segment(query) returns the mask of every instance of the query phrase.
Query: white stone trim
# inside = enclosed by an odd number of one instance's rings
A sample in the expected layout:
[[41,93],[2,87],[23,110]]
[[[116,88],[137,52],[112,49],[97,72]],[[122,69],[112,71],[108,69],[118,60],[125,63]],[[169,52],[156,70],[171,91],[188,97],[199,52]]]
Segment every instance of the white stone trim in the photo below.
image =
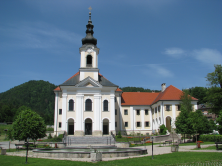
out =
[[142,126],[141,124],[143,130],[145,125],[144,123],[146,123],[144,121],[145,113],[145,109],[143,108],[141,108],[141,120]]
[[63,109],[62,114],[62,130],[66,131],[66,122],[67,116],[66,118],[67,108],[67,95],[68,94],[64,93],[62,95],[62,111]]
[[115,131],[115,96],[116,95],[112,94],[110,96],[110,112],[111,122],[110,120],[111,124],[110,122],[110,129],[109,127],[110,131],[108,132],[113,131]]
[[134,107],[130,107],[130,111],[129,109],[130,113],[130,120],[131,126],[131,130],[134,130],[134,125],[133,127],[134,121],[133,108]]
[[78,94],[76,96],[76,130],[83,130],[83,123],[82,125],[83,121],[83,111],[84,105],[83,101],[84,95]]
[[101,97],[103,96],[96,94],[98,95],[94,95],[94,122],[95,120],[94,126],[94,130],[101,130],[102,128],[100,122],[101,124]]
[[57,135],[57,131],[58,119],[58,93],[60,92],[55,92],[55,104],[54,117],[55,117],[54,120],[54,133],[55,131]]

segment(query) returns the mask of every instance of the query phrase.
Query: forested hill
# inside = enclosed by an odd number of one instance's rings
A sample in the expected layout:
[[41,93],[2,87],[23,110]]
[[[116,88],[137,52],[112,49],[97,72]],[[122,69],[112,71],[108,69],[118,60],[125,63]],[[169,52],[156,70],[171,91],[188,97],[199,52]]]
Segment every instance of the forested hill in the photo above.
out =
[[[119,88],[124,92],[139,92],[137,91],[142,92],[152,92],[152,90],[148,89],[145,89],[141,87],[121,87],[123,88]],[[153,91],[158,92],[160,92],[160,90],[153,90]]]
[[0,122],[13,122],[18,113],[18,108],[23,105],[28,107],[39,114],[40,116],[44,118],[46,124],[53,124],[54,116],[54,111],[55,95],[53,91],[56,87],[56,85],[50,83],[42,80],[37,81],[33,80],[30,81],[25,83],[24,83],[9,90],[0,94]]

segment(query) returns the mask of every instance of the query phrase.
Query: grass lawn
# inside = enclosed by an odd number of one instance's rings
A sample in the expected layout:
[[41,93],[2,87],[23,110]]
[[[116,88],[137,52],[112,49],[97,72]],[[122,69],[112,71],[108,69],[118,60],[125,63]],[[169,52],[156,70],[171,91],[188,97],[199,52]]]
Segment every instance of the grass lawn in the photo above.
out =
[[9,140],[5,140],[5,131],[3,130],[12,128],[12,125],[0,125],[0,142],[4,141],[8,141]]
[[[56,166],[67,166],[72,165],[89,166],[93,165],[104,166],[122,166],[148,165],[170,165],[187,164],[194,163],[192,162],[198,163],[202,163],[206,161],[211,162],[218,162],[222,163],[221,154],[222,153],[213,153],[207,152],[203,153],[199,152],[177,152],[179,153],[175,153],[160,155],[156,155],[154,156],[154,160],[152,160],[152,156],[143,157],[137,158],[133,158],[121,160],[108,161],[104,161],[95,163],[83,162],[74,161],[58,160],[45,159],[33,158],[28,158],[28,165],[33,166],[40,166],[38,165],[45,166],[51,165]],[[4,155],[0,155],[1,166],[7,166],[11,165],[16,166],[24,165],[25,161],[25,157],[9,156]]]
[[[212,146],[211,146],[203,148],[195,148],[191,150],[217,150],[216,147],[216,145]],[[218,149],[221,150],[222,150],[222,148]]]

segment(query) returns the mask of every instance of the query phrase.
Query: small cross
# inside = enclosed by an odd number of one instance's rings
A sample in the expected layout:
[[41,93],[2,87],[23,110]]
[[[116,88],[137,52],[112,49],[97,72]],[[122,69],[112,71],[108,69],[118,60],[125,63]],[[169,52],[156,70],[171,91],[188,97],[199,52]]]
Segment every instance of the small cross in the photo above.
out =
[[91,6],[88,8],[90,11],[90,13],[92,9]]

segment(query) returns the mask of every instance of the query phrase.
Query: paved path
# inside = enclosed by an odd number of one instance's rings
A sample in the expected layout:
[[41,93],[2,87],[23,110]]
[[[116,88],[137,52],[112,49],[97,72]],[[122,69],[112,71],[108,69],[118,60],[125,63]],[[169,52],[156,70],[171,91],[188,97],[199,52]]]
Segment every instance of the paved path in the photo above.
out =
[[[130,158],[135,158],[148,156],[152,156],[152,146],[140,146],[136,147],[132,147],[135,148],[139,148],[144,149],[145,147],[148,151],[148,154],[146,155],[137,156],[123,157],[104,158],[101,160],[105,161],[118,160]],[[191,146],[180,146],[179,148],[179,152],[222,152],[221,150],[190,150],[193,149],[197,146],[193,145]],[[153,151],[153,155],[159,155],[163,154],[172,153],[171,151],[171,147],[169,146],[163,147],[159,147],[159,145],[154,145]],[[49,159],[62,160],[80,161],[92,162],[90,158],[51,158]],[[19,152],[7,152],[7,155],[18,156],[26,156],[26,152],[25,151],[21,151]],[[34,157],[33,152],[31,151],[29,151],[29,157]],[[202,148],[214,145],[215,144],[211,144],[209,145],[201,145]],[[7,147],[8,144],[7,143],[9,142],[5,142]],[[44,158],[46,157],[42,157],[40,158]],[[12,146],[14,145],[9,145]],[[1,141],[0,143],[1,145]]]

